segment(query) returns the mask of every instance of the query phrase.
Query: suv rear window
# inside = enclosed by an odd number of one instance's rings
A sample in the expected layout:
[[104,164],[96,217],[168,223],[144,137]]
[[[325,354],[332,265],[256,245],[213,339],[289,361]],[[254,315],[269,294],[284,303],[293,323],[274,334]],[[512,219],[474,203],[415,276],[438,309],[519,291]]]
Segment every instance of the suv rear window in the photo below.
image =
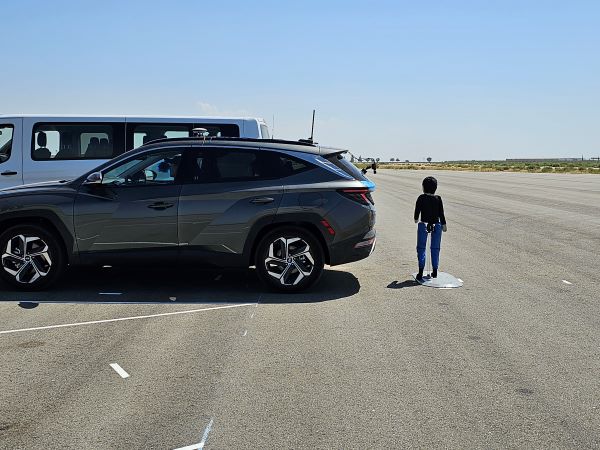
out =
[[359,181],[368,181],[368,178],[364,175],[360,169],[359,169],[352,163],[345,158],[344,153],[338,153],[329,155],[325,158],[347,174],[352,177]]

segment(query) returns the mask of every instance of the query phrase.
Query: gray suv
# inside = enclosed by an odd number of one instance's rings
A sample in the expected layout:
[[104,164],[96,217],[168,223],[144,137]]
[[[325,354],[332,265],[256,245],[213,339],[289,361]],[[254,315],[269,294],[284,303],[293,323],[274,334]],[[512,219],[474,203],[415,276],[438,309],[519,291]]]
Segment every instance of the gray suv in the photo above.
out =
[[8,284],[23,290],[35,290],[47,288],[61,275],[67,265],[195,264],[222,267],[255,267],[259,278],[270,287],[287,292],[306,289],[318,280],[325,264],[336,265],[359,260],[370,255],[375,245],[375,209],[371,193],[375,186],[344,156],[345,151],[320,147],[312,143],[270,140],[181,138],[158,140],[123,154],[75,180],[43,183],[0,190],[0,227],[1,277]]

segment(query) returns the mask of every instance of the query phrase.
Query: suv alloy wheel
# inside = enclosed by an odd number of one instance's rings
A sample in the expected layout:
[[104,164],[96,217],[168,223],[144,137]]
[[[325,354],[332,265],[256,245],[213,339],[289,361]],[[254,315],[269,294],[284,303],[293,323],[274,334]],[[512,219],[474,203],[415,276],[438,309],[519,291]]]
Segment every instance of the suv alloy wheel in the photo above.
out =
[[316,238],[310,233],[300,228],[294,227],[283,227],[275,230],[266,235],[259,243],[256,255],[256,263],[257,272],[261,280],[273,289],[284,292],[292,292],[304,290],[316,283],[323,272],[324,261],[322,247]]
[[50,285],[64,270],[65,260],[63,252],[56,237],[37,225],[19,225],[10,228],[0,235],[0,252],[1,256],[0,275],[5,282],[21,290],[38,290]]

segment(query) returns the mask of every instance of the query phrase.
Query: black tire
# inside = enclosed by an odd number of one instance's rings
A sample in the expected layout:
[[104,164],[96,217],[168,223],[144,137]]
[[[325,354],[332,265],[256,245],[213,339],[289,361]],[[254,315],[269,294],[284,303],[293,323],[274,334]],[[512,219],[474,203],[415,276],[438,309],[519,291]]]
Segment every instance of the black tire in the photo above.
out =
[[298,227],[283,227],[273,230],[263,237],[259,243],[256,251],[255,264],[258,276],[263,283],[270,288],[282,292],[297,292],[305,290],[314,285],[321,277],[324,265],[324,258],[322,246],[312,233]]
[[39,226],[31,224],[24,224],[11,227],[0,235],[0,278],[9,285],[23,291],[33,291],[45,289],[55,282],[64,271],[66,259],[60,240],[56,235]]

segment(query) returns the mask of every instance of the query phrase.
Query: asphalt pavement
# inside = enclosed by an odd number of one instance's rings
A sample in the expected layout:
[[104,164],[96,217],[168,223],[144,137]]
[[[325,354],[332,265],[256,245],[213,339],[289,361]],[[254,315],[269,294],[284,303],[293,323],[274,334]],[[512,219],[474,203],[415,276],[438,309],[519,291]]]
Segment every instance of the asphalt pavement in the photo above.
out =
[[[317,287],[305,294],[286,295],[264,292],[252,271],[205,272],[172,268],[112,268],[71,270],[57,287],[46,293],[20,294],[0,288],[0,449],[106,449],[251,448],[255,449],[320,448],[600,448],[600,176],[584,175],[402,171],[382,170],[370,177],[377,183],[376,195],[378,241],[376,251],[367,260],[328,269]],[[464,280],[464,288],[440,290],[416,285],[409,274],[416,271],[416,227],[411,216],[423,176],[436,175],[446,211],[449,231],[443,235],[440,269]],[[20,309],[18,301],[41,301],[37,309]]]

